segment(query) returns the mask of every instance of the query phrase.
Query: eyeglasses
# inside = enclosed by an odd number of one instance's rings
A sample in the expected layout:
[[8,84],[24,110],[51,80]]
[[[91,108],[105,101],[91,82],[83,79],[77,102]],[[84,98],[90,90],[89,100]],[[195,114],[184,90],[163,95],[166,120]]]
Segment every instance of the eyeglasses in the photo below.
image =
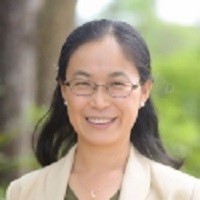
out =
[[126,97],[130,95],[132,91],[133,90],[137,89],[141,84],[141,82],[140,82],[137,84],[132,84],[131,82],[113,81],[106,84],[97,84],[93,82],[84,80],[74,79],[72,80],[63,82],[64,85],[68,86],[73,93],[79,96],[89,96],[95,93],[100,86],[104,87],[107,94],[111,95],[110,96],[115,98]]

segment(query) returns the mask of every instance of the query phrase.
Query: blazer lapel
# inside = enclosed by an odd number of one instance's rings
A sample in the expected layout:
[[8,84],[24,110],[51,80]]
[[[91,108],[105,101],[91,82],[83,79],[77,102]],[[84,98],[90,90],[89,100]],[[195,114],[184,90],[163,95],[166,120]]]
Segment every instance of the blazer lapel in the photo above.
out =
[[120,196],[120,200],[144,200],[147,196],[150,189],[150,168],[148,160],[143,156],[139,153],[138,153],[136,149],[131,145],[130,154],[127,163],[123,180],[122,185]]
[[43,199],[54,200],[64,200],[65,195],[70,174],[74,160],[74,156],[76,148],[75,146],[71,148],[68,154],[57,163],[55,163],[55,165],[47,177],[46,184],[47,182],[46,187],[45,198]]

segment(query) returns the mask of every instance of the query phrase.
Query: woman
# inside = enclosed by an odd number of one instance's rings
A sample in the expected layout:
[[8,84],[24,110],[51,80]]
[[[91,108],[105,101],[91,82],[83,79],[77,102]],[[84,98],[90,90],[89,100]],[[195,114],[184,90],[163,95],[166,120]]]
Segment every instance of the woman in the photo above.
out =
[[100,200],[116,199],[123,200],[195,200],[200,199],[200,181],[177,170],[181,164],[170,157],[166,152],[159,137],[157,117],[150,99],[150,94],[152,86],[149,51],[143,39],[134,28],[124,22],[107,20],[100,20],[86,23],[73,31],[64,44],[61,51],[57,79],[58,83],[54,95],[50,111],[37,140],[35,150],[38,161],[44,168],[31,173],[11,183],[7,193],[7,200],[69,200],[74,199],[87,200],[91,199]]

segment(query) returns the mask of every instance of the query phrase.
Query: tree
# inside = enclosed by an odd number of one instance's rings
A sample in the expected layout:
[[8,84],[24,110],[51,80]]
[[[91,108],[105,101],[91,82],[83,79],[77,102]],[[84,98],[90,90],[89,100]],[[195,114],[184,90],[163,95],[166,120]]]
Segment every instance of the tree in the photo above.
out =
[[56,76],[56,70],[58,57],[61,46],[64,41],[69,33],[74,28],[75,22],[75,12],[76,0],[47,0],[44,8],[40,15],[38,35],[38,52],[39,60],[38,64],[37,83],[38,83],[37,100],[39,106],[49,105],[55,85],[54,81]]
[[[1,45],[0,54],[0,84],[1,88],[0,103],[1,107],[0,118],[0,131],[1,137],[9,136],[15,139],[12,143],[6,144],[3,149],[3,154],[1,151],[1,156],[8,157],[13,160],[23,149],[27,144],[27,139],[26,135],[29,130],[29,124],[26,119],[27,109],[33,104],[35,97],[35,85],[36,59],[35,36],[37,15],[41,6],[40,0],[16,0],[15,3],[5,0],[1,1],[0,10],[1,15],[0,20],[0,41]],[[4,181],[16,175],[17,171],[0,174],[0,180]],[[19,134],[20,132],[20,141],[17,138]]]

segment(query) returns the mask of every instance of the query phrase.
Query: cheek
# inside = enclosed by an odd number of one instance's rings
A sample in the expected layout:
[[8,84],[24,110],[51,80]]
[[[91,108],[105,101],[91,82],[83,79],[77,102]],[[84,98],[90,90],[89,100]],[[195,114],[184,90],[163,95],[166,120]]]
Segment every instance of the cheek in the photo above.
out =
[[129,98],[125,101],[121,103],[121,107],[122,109],[124,122],[127,126],[132,127],[134,124],[137,118],[140,107],[140,103],[138,95],[137,97],[133,98]]
[[79,123],[79,122],[83,115],[83,110],[85,107],[85,101],[81,98],[73,98],[73,96],[69,97],[71,98],[68,98],[68,114],[70,121],[71,122],[73,126],[77,126],[75,124]]
[[127,118],[129,119],[127,120],[133,120],[137,117],[138,113],[139,108],[138,110],[138,104],[137,104],[134,102],[129,102],[131,103],[127,103],[124,105],[124,109],[125,113],[124,113],[126,117]]

